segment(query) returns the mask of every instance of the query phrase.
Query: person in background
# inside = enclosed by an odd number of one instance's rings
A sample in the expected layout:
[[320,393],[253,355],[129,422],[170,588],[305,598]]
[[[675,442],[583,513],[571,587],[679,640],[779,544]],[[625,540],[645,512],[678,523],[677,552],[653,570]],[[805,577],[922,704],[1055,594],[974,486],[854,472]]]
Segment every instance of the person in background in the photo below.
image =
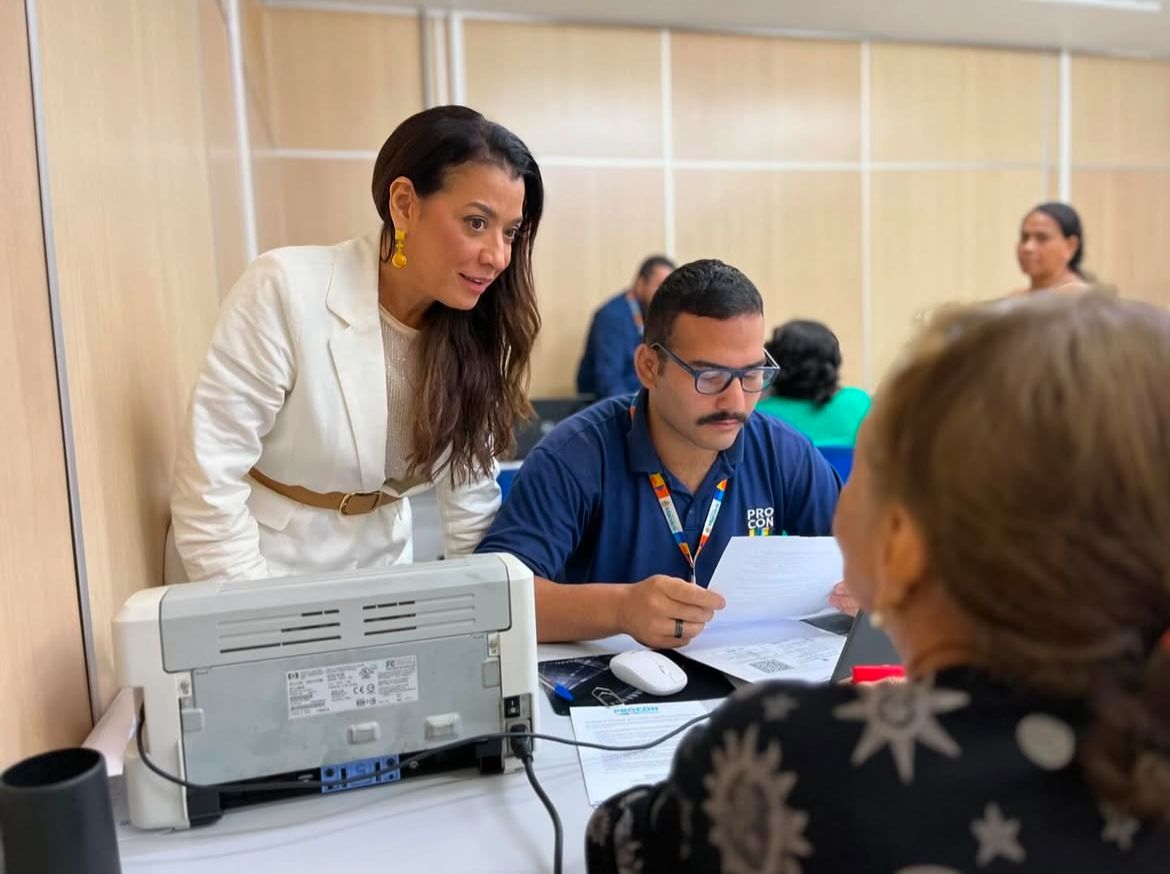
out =
[[821,322],[808,320],[792,320],[775,329],[766,348],[780,368],[770,395],[757,406],[758,411],[781,419],[803,433],[816,445],[853,446],[858,428],[870,408],[870,397],[863,389],[839,386],[839,375],[842,359],[839,342],[835,334]]
[[883,384],[859,435],[854,471],[842,494],[834,524],[848,586],[875,623],[885,627],[905,662],[907,683],[844,686],[762,683],[743,689],[682,741],[666,783],[629,789],[598,807],[588,827],[586,852],[589,872],[897,872],[1008,871],[1076,874],[1164,872],[1170,855],[1170,493],[1164,483],[1170,451],[1170,313],[1151,305],[1090,293],[1017,297],[940,314]]
[[644,342],[636,351],[637,372],[644,387],[636,396],[605,400],[561,423],[527,457],[498,516],[477,550],[514,554],[534,572],[538,639],[545,642],[587,640],[626,632],[645,645],[658,648],[682,646],[699,634],[725,599],[706,588],[732,536],[828,535],[840,487],[838,476],[804,436],[778,420],[752,414],[757,400],[777,371],[764,349],[763,301],[755,285],[740,271],[717,260],[702,260],[681,266],[662,285],[648,310]]
[[171,497],[173,542],[186,576],[189,580],[259,578],[410,562],[412,537],[408,495],[436,487],[446,549],[452,555],[473,550],[501,503],[494,456],[508,448],[515,419],[529,411],[526,395],[530,356],[539,325],[530,261],[544,201],[541,173],[529,150],[515,135],[465,106],[428,109],[403,121],[385,142],[375,162],[371,193],[382,224],[376,232],[338,245],[286,247],[266,253],[253,262],[225,299],[194,389],[189,419],[177,453]]
[[1050,290],[1057,291],[1084,291],[1090,282],[1081,269],[1084,252],[1084,235],[1079,215],[1071,206],[1057,201],[1038,205],[1026,215],[1021,225],[1017,256],[1020,269],[1029,277],[1029,287],[1017,293],[1026,293]]
[[594,313],[577,373],[577,393],[601,399],[637,393],[641,385],[634,367],[634,352],[642,341],[644,318],[655,293],[663,281],[676,267],[666,256],[654,255],[645,259],[638,269],[632,286],[613,297]]

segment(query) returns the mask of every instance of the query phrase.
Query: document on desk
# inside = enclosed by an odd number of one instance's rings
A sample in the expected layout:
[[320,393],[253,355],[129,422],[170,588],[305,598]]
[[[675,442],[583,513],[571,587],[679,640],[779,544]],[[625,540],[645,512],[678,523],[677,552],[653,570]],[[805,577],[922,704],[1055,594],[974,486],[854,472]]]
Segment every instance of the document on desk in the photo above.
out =
[[[642,743],[655,739],[680,726],[688,720],[706,713],[707,709],[699,702],[662,702],[605,707],[571,707],[570,712],[575,738],[579,741],[622,746]],[[590,805],[597,806],[614,794],[640,784],[662,781],[668,774],[675,750],[687,732],[683,732],[648,750],[625,752],[605,751],[579,747],[578,752]]]
[[776,619],[720,628],[712,624],[686,647],[678,651],[689,658],[712,667],[732,677],[750,682],[779,679],[816,683],[829,681],[844,646],[846,637],[820,629],[797,620]]
[[679,652],[741,680],[789,679],[820,683],[828,680],[844,645],[844,638],[795,620],[825,611],[831,589],[843,578],[843,560],[835,540],[830,537],[732,537],[708,585],[726,597],[727,607],[717,613],[702,634]]

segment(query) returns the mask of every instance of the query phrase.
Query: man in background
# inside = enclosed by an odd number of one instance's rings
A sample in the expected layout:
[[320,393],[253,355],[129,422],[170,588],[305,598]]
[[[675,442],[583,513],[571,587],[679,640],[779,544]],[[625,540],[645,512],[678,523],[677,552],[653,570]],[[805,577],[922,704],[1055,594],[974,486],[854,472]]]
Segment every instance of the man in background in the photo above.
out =
[[644,316],[656,291],[663,281],[676,267],[666,256],[654,255],[644,259],[638,270],[632,286],[613,297],[594,313],[577,376],[577,391],[600,399],[636,393],[641,387],[634,365],[634,352],[642,341]]

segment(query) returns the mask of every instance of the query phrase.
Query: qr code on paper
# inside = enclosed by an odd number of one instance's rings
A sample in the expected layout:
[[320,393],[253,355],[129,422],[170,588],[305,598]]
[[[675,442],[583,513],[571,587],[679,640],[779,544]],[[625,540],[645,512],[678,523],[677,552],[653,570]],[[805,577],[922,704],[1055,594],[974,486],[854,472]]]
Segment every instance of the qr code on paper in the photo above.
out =
[[776,674],[790,669],[792,666],[776,659],[765,659],[754,662],[750,662],[750,666],[762,673],[769,674]]

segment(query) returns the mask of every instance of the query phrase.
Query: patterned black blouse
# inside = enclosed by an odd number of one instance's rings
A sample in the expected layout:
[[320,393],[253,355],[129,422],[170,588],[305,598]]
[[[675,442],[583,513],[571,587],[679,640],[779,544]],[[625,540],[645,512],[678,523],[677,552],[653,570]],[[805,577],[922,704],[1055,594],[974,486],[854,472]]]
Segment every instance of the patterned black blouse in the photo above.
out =
[[816,874],[820,872],[884,872],[888,874],[954,874],[958,872],[1093,872],[1170,872],[1170,829],[1146,825],[1093,797],[1074,762],[1077,733],[1085,719],[1081,706],[1009,689],[972,670],[950,669],[918,683],[811,687],[782,683],[761,683],[741,689],[713,714],[709,726],[693,730],[679,746],[669,779],[661,785],[636,787],[609,800],[595,811],[586,834],[587,869],[594,874],[717,874]]

